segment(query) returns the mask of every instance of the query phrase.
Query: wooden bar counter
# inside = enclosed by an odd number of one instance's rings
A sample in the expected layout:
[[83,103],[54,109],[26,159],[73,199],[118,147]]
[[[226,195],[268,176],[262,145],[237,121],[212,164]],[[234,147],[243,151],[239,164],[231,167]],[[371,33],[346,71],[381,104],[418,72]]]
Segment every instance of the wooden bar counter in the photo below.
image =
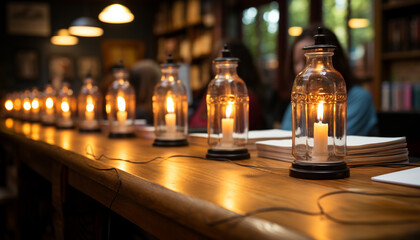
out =
[[[420,238],[420,198],[413,198],[389,196],[371,196],[345,193],[328,196],[319,201],[325,214],[310,215],[284,210],[257,213],[247,217],[233,219],[214,224],[218,221],[259,209],[273,207],[297,209],[306,212],[319,213],[318,198],[324,194],[344,190],[368,193],[388,193],[420,196],[420,189],[375,182],[369,180],[373,176],[407,168],[363,167],[351,169],[351,178],[338,180],[306,180],[291,178],[288,174],[290,163],[258,158],[256,152],[251,151],[251,159],[237,162],[241,164],[273,168],[259,168],[245,167],[229,162],[205,160],[186,156],[205,156],[207,148],[193,145],[175,148],[152,147],[152,141],[140,138],[124,139],[109,139],[105,133],[80,133],[76,130],[58,130],[35,123],[30,123],[4,118],[0,122],[0,143],[16,150],[17,161],[33,170],[51,183],[51,199],[54,212],[54,235],[58,240],[66,237],[63,213],[63,204],[66,200],[66,192],[69,187],[76,189],[106,207],[112,206],[112,211],[154,236],[164,239],[195,239],[200,238],[227,239],[393,239]],[[104,158],[97,160],[87,153],[93,153],[98,157],[103,154],[111,158],[125,159],[136,162],[144,162],[161,157],[144,165]],[[174,155],[185,156],[167,158]]]

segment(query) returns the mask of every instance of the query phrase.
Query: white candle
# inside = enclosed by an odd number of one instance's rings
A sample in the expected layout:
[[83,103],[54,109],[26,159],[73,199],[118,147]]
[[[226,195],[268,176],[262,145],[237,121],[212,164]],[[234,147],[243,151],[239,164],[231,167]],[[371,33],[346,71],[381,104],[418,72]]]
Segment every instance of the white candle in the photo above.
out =
[[168,134],[174,136],[176,133],[176,114],[174,113],[175,111],[174,102],[172,98],[173,97],[167,97],[166,101],[166,105],[167,111],[168,112],[165,116],[165,122]]
[[62,113],[62,117],[65,119],[69,119],[71,116],[70,108],[68,102],[64,101],[61,104]]
[[95,115],[94,110],[94,106],[93,101],[91,96],[87,96],[86,109],[85,113],[85,117],[87,121],[91,121],[94,120]]
[[222,121],[222,143],[225,145],[231,145],[233,141],[233,133],[234,119],[232,118],[230,118],[230,116],[232,112],[232,103],[229,103],[227,107],[226,108],[226,118],[223,118]]
[[35,115],[36,114],[39,112],[39,103],[38,99],[33,99],[31,106],[32,106],[32,111]]
[[119,124],[119,125],[124,126],[127,119],[126,104],[125,99],[123,97],[119,96],[117,98],[117,109],[118,107],[117,116],[117,120]]
[[314,159],[320,161],[324,161],[328,159],[328,123],[322,123],[323,117],[323,103],[319,103],[318,105],[317,114],[319,122],[318,123],[314,123],[314,142],[313,153]]
[[52,115],[54,112],[53,105],[54,107],[53,99],[50,97],[49,96],[46,100],[45,105],[46,103],[46,114],[48,115]]

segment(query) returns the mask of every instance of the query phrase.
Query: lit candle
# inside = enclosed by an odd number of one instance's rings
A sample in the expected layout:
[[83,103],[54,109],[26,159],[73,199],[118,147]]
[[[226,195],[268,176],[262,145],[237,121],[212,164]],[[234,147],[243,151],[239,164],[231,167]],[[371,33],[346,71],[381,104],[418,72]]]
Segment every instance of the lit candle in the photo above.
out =
[[315,160],[325,161],[328,157],[328,123],[322,123],[323,117],[323,104],[322,102],[318,104],[317,113],[317,117],[319,121],[314,123],[314,140],[313,155],[315,158]]
[[94,112],[94,107],[93,100],[91,96],[87,96],[86,102],[86,106],[85,117],[87,121],[91,121],[94,120],[95,113]]
[[226,118],[223,118],[222,121],[222,142],[225,144],[232,144],[233,140],[233,133],[234,119],[232,118],[230,118],[232,111],[232,104],[230,101],[228,105],[226,108]]
[[173,135],[175,135],[176,131],[176,117],[174,109],[174,103],[172,97],[167,97],[166,103],[167,111],[168,112],[165,116],[165,121],[167,129],[167,133]]
[[23,106],[23,110],[24,108],[25,113],[29,113],[29,112],[31,109],[31,104],[29,99],[27,98],[25,98],[24,101]]
[[32,108],[32,112],[35,114],[37,114],[39,111],[39,102],[37,98],[36,98],[32,100],[32,105],[31,103]]
[[50,97],[49,96],[46,100],[45,104],[46,106],[46,114],[48,115],[52,115],[54,112],[53,105],[54,107],[53,99]]
[[118,96],[117,99],[117,109],[118,107],[117,116],[117,120],[121,126],[125,125],[125,121],[127,120],[126,103],[124,98],[120,96]]
[[8,112],[9,111],[13,110],[13,103],[9,98],[5,103],[5,108]]
[[67,101],[63,101],[61,104],[62,113],[62,117],[65,119],[69,119],[71,116],[70,108],[68,103]]

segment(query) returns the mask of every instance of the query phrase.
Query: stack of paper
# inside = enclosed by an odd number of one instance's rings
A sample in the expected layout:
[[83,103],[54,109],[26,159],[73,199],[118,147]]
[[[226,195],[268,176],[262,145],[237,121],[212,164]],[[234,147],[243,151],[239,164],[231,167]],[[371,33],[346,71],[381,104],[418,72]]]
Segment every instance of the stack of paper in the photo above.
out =
[[[270,140],[277,139],[275,140],[287,139],[291,139],[292,135],[292,132],[290,131],[281,130],[277,129],[273,129],[269,130],[261,130],[249,131],[248,136],[248,144],[247,148],[250,150],[255,150],[256,148],[255,142],[259,141]],[[193,134],[189,134],[189,139],[188,139],[190,144],[195,145],[207,146],[208,142],[208,134],[206,133],[191,133]]]
[[[408,151],[405,137],[396,137],[392,138],[388,137],[376,137],[354,136],[347,136],[347,155],[346,160],[349,165],[370,164],[388,162],[395,162],[408,160]],[[260,141],[256,143],[257,151],[259,157],[264,157],[279,160],[293,162],[294,158],[292,155],[292,139],[286,140],[278,140]]]

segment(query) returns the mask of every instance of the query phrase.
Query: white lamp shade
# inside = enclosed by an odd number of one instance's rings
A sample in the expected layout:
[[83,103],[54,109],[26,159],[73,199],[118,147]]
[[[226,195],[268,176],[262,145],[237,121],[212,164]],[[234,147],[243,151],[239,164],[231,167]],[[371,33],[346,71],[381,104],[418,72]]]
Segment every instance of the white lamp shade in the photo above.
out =
[[60,29],[57,33],[57,35],[51,37],[51,43],[55,45],[63,45],[67,46],[76,45],[78,42],[78,38],[70,35],[68,30],[66,29]]
[[91,18],[85,17],[80,17],[73,22],[69,28],[69,30],[70,34],[78,36],[87,37],[98,37],[103,35],[103,30],[99,25],[99,23],[95,20]]
[[113,4],[111,5],[106,7],[98,16],[100,21],[108,23],[116,23],[114,24],[128,23],[134,20],[134,16],[128,8],[120,4]]

